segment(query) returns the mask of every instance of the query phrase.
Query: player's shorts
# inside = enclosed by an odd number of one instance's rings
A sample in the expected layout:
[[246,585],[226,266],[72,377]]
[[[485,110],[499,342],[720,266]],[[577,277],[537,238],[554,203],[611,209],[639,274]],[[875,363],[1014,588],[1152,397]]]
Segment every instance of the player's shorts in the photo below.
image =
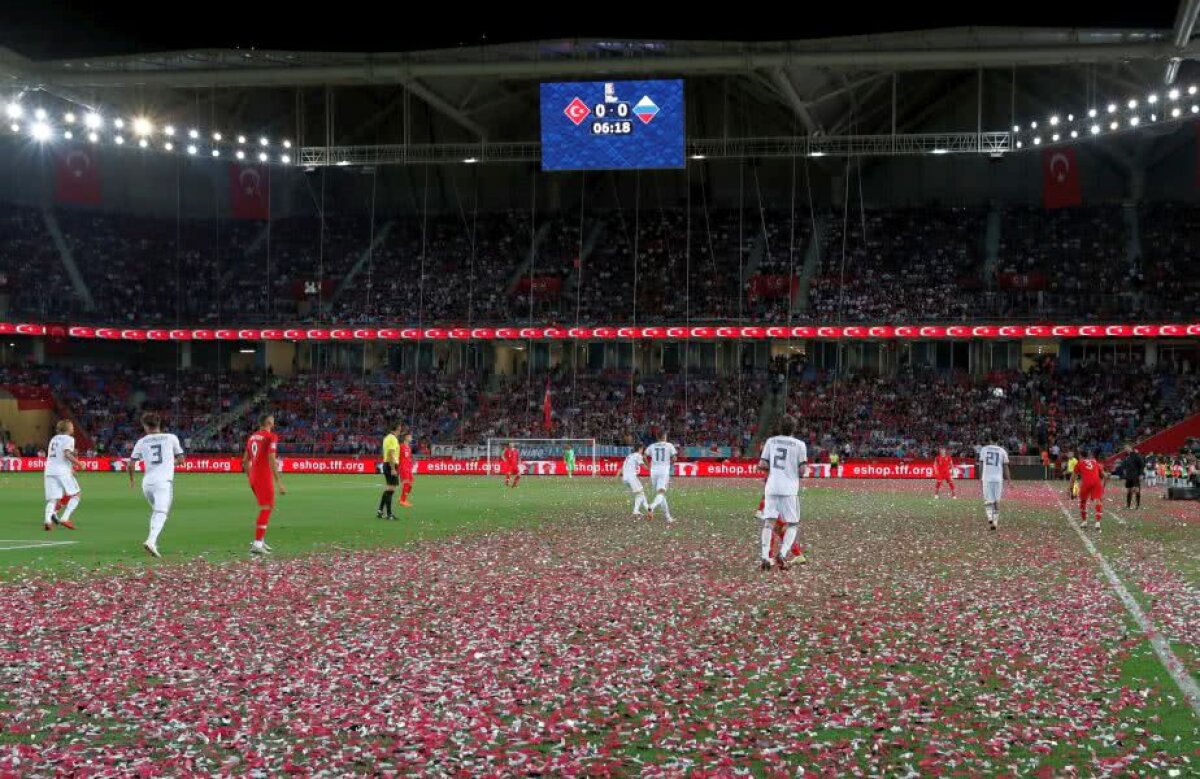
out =
[[765,495],[762,512],[762,518],[769,521],[778,520],[790,524],[798,523],[800,518],[800,509],[799,496],[775,495]]
[[383,466],[383,473],[385,480],[385,484],[388,486],[397,486],[400,482],[395,466],[391,464],[385,463]]
[[1103,496],[1103,484],[1098,482],[1089,484],[1085,483],[1081,483],[1080,488],[1079,498],[1081,502],[1092,500],[1101,501]]
[[934,477],[937,483],[945,482],[949,483],[951,480],[951,475],[948,473],[940,474],[935,472]]
[[670,471],[654,472],[653,470],[650,474],[650,481],[652,490],[656,492],[660,491],[664,491],[668,488],[670,479]]
[[983,481],[982,484],[984,502],[991,504],[997,503],[1001,500],[1003,493],[1003,481]]
[[1130,478],[1125,478],[1125,488],[1130,489],[1141,488],[1141,476]]
[[413,469],[410,468],[406,469],[401,469],[399,475],[399,482],[411,484],[414,479],[414,473]]
[[44,478],[45,496],[46,501],[57,501],[64,497],[73,496],[80,493],[80,488],[73,473],[55,475],[46,474]]
[[632,493],[641,493],[645,491],[639,479],[635,477],[631,478],[623,478],[623,483],[630,489]]
[[143,484],[143,494],[155,513],[169,514],[173,501],[173,482],[159,482],[152,484]]
[[275,495],[274,482],[268,478],[266,484],[259,484],[253,481],[250,482],[250,486],[257,500],[259,506],[273,507],[275,502]]

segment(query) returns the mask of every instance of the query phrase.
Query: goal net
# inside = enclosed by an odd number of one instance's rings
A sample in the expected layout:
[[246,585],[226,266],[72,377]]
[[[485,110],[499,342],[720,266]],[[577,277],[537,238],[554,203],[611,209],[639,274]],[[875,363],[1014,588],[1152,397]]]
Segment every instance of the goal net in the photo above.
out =
[[597,443],[595,438],[563,438],[545,439],[523,438],[488,438],[486,444],[487,474],[500,474],[501,454],[510,442],[515,445],[525,466],[523,475],[567,475],[566,451],[573,450],[575,462],[574,475],[599,475],[599,467]]

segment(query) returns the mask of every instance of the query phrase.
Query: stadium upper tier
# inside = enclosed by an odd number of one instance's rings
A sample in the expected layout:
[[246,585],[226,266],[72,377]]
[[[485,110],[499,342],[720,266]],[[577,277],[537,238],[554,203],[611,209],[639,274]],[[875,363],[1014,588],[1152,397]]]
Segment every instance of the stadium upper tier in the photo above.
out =
[[985,208],[924,207],[821,212],[793,220],[787,210],[684,210],[564,212],[532,223],[529,212],[402,216],[328,215],[323,225],[315,218],[295,217],[265,222],[157,219],[82,211],[0,206],[0,315],[12,319],[105,324],[110,326],[303,324],[352,325],[700,323],[906,323],[1059,318],[1072,321],[1189,319],[1200,307],[1200,206],[1168,203],[1131,208],[1099,206],[1049,211],[1022,206]]

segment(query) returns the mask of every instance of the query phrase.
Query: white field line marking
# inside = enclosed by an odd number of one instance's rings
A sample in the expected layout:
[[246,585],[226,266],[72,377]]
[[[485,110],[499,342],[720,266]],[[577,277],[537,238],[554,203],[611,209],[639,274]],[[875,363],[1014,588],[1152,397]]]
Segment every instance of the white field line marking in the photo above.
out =
[[1055,494],[1055,500],[1069,526],[1079,537],[1088,551],[1097,562],[1118,597],[1149,641],[1155,653],[1165,669],[1180,689],[1194,713],[1200,717],[1200,688],[1175,654],[1164,637],[1152,624],[1145,613],[1103,555],[1098,550],[1091,539],[1080,529],[1068,510]]
[[[75,541],[49,541],[43,542],[23,540],[10,540],[0,539],[0,551],[4,551],[24,549],[48,547],[75,544]],[[13,545],[3,545],[5,544],[15,544]]]

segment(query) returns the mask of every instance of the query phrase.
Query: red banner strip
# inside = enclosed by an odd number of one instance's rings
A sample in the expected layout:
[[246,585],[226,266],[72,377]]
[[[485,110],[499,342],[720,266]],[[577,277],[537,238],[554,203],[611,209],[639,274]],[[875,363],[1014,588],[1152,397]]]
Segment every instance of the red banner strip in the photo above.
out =
[[1200,336],[1200,322],[1169,324],[1004,325],[812,326],[678,326],[561,328],[557,327],[447,328],[294,328],[150,329],[0,322],[0,335],[139,341],[364,341],[571,340],[685,340],[746,339],[903,340],[932,339],[989,340],[1025,338],[1151,338]]

